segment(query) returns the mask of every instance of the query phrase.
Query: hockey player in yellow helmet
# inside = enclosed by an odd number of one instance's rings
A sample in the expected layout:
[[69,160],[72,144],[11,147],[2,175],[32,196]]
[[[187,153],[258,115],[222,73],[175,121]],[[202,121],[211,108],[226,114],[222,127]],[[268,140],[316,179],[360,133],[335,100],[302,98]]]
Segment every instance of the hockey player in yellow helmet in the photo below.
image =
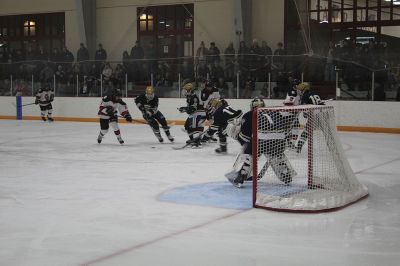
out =
[[204,123],[206,119],[206,114],[204,109],[200,102],[198,95],[196,93],[196,89],[193,84],[189,82],[183,85],[182,88],[185,92],[186,100],[186,105],[178,108],[179,112],[188,114],[188,117],[185,122],[185,129],[189,136],[189,141],[188,139],[187,144],[191,144],[192,148],[197,148],[201,146],[200,136],[204,129]]
[[159,104],[159,100],[155,93],[155,89],[151,86],[147,86],[144,93],[135,98],[135,102],[137,106],[142,113],[144,120],[149,124],[153,131],[159,142],[164,142],[160,132],[159,125],[161,125],[168,139],[172,142],[175,141],[173,137],[170,133],[168,124],[164,116],[158,109]]
[[317,94],[311,89],[310,84],[306,82],[302,82],[296,86],[297,92],[300,98],[300,104],[302,105],[307,104],[318,105],[322,105],[326,104],[322,101],[318,94]]
[[154,94],[155,90],[153,86],[147,86],[145,90],[145,95],[146,97],[149,101],[153,99],[154,98]]

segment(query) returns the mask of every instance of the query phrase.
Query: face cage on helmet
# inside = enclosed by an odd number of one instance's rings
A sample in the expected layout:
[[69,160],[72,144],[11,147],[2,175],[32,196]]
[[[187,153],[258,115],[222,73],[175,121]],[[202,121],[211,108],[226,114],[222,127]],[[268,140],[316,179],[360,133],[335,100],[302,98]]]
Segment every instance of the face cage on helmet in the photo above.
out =
[[254,110],[256,108],[261,107],[265,107],[265,102],[259,99],[260,100],[254,101],[252,101],[250,105],[250,110]]
[[148,94],[146,93],[145,95],[147,99],[147,100],[151,101],[150,100],[154,99],[154,93],[150,94]]

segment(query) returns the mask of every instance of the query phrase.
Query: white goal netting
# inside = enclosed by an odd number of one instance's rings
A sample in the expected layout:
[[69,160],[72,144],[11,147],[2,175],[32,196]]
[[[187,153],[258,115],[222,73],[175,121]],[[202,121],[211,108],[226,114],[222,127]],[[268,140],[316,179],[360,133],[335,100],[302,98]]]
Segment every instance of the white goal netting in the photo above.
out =
[[332,106],[300,106],[296,107],[283,107],[261,108],[257,109],[253,123],[253,148],[253,173],[257,173],[256,179],[253,177],[253,206],[258,207],[279,210],[308,212],[330,210],[340,208],[350,204],[368,195],[368,189],[357,180],[346,158],[336,131],[334,111]]

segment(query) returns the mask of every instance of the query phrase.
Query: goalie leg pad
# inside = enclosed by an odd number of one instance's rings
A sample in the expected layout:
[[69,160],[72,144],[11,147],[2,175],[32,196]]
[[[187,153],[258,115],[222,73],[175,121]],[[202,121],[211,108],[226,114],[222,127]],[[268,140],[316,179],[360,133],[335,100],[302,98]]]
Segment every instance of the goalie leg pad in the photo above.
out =
[[281,156],[272,158],[269,160],[271,164],[273,170],[276,175],[280,180],[281,181],[286,184],[290,184],[292,182],[292,178],[297,174],[295,170],[292,167],[286,156],[287,155],[282,154]]

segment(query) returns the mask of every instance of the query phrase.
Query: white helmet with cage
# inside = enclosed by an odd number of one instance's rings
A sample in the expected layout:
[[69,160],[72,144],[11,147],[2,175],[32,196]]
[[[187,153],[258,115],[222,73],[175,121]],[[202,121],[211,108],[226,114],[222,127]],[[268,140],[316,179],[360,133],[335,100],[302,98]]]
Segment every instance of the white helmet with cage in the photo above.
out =
[[250,106],[250,110],[254,110],[252,109],[260,107],[265,107],[265,103],[261,98],[257,97],[253,98],[255,99],[252,99]]

